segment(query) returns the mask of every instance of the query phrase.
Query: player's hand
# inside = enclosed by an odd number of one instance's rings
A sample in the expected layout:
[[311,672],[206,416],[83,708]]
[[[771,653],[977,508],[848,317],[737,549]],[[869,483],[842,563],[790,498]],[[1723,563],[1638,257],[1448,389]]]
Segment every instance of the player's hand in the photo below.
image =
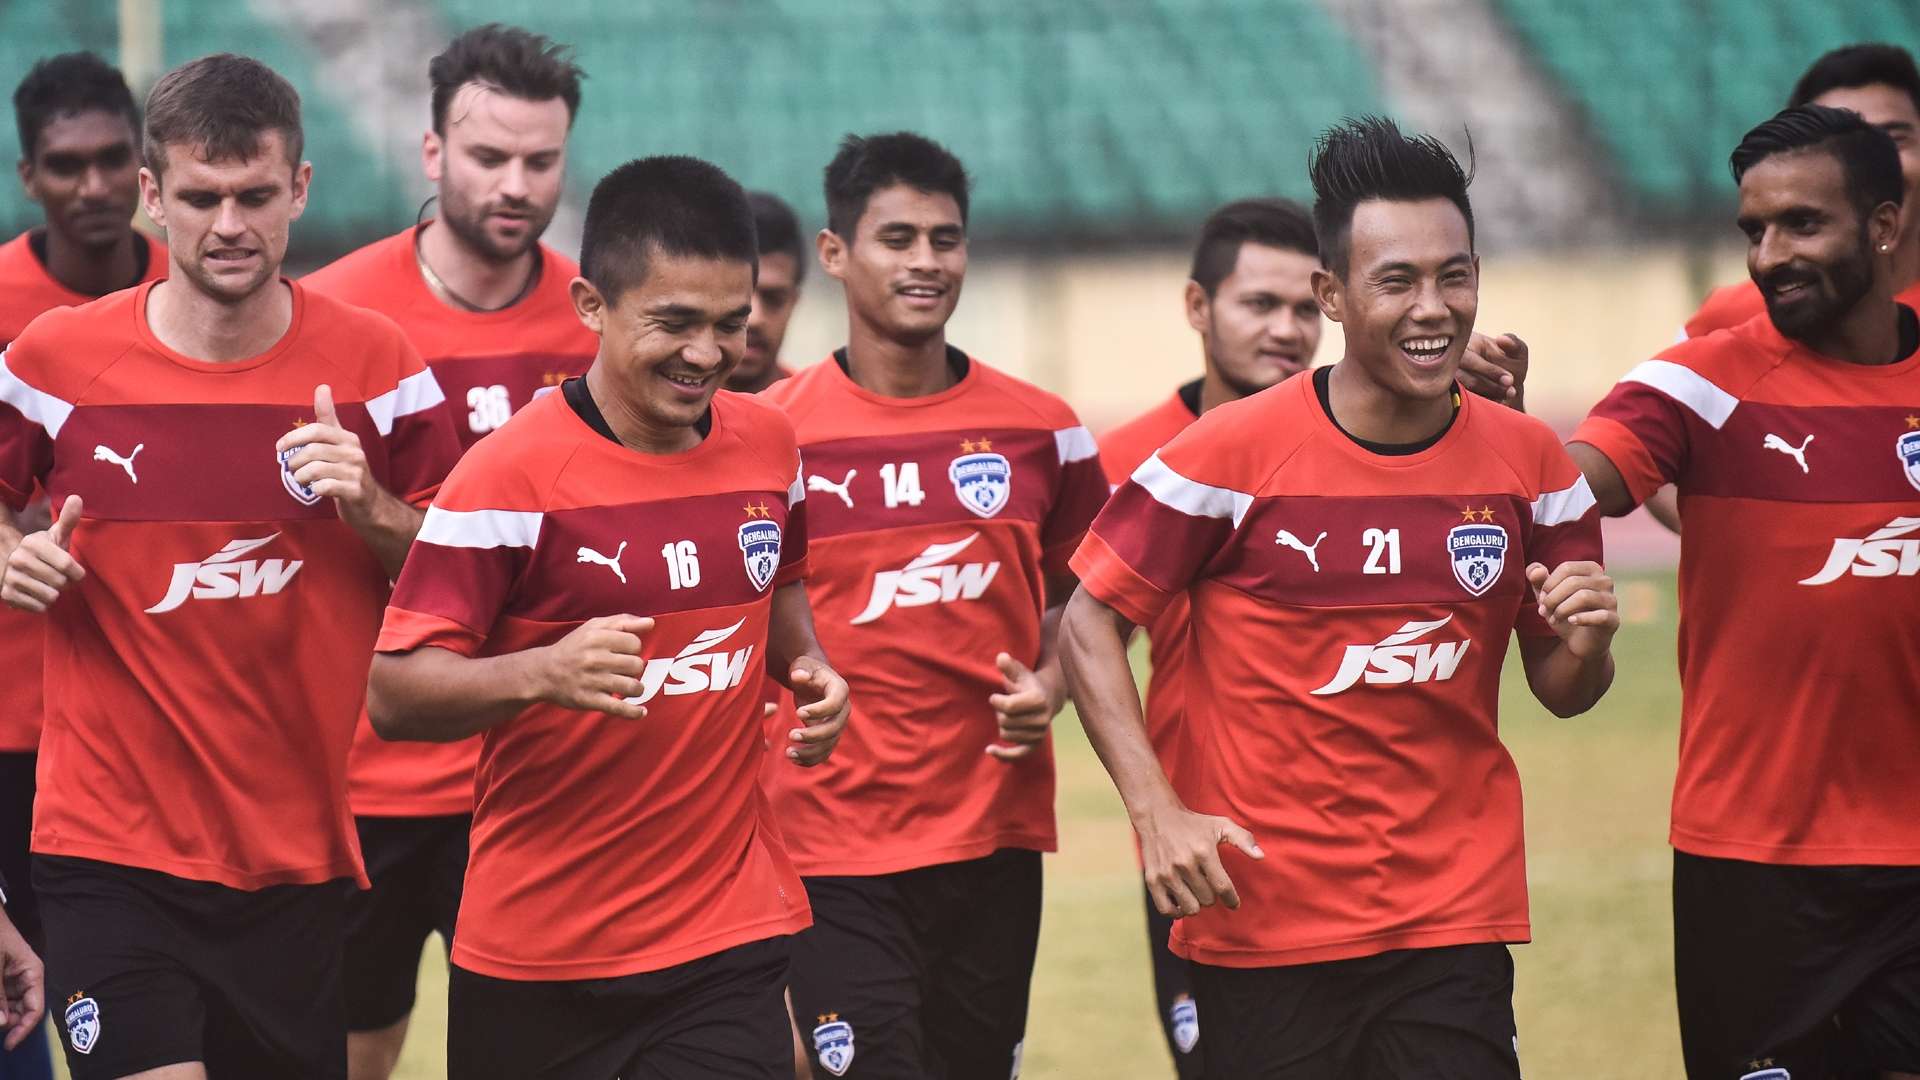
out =
[[369,512],[381,491],[370,471],[365,453],[358,435],[342,426],[335,408],[330,386],[321,383],[314,392],[314,421],[291,431],[277,442],[276,450],[281,453],[295,451],[286,463],[295,480],[321,496],[332,498],[343,517]]
[[44,1014],[44,966],[9,920],[0,914],[0,1048],[10,1052],[35,1032]]
[[537,698],[570,709],[601,712],[629,719],[641,719],[648,711],[635,700],[642,692],[641,678],[646,662],[640,655],[642,636],[654,629],[654,619],[625,614],[590,619],[542,651]]
[[1264,859],[1264,853],[1250,832],[1226,817],[1197,814],[1174,802],[1163,809],[1137,819],[1146,884],[1160,914],[1173,918],[1188,917],[1217,902],[1235,910],[1240,905],[1238,894],[1220,859],[1219,846],[1230,843],[1254,859]]
[[986,753],[1002,760],[1014,760],[1030,755],[1045,738],[1053,718],[1065,704],[1066,692],[1063,679],[1056,674],[1050,678],[1036,672],[1004,652],[996,656],[996,664],[1003,676],[1005,692],[991,695],[988,700],[996,715],[999,740],[1006,745],[989,744]]
[[1535,592],[1539,612],[1565,643],[1569,652],[1583,660],[1605,655],[1620,624],[1613,582],[1600,564],[1589,561],[1561,563],[1550,572],[1542,563],[1534,563],[1527,566],[1526,575]]
[[80,521],[83,500],[77,495],[69,495],[65,501],[58,517],[47,529],[24,536],[8,557],[0,587],[0,600],[15,608],[34,613],[44,613],[59,597],[63,590],[85,577],[86,571],[69,553],[72,536]]
[[1459,382],[1468,391],[1498,402],[1519,405],[1529,365],[1529,352],[1526,343],[1511,333],[1495,336],[1473,333],[1470,338],[1458,372]]
[[796,716],[802,726],[789,730],[786,757],[797,766],[810,767],[827,760],[843,733],[850,714],[849,687],[845,680],[826,663],[812,656],[801,656],[794,661],[790,670],[790,684],[798,706]]

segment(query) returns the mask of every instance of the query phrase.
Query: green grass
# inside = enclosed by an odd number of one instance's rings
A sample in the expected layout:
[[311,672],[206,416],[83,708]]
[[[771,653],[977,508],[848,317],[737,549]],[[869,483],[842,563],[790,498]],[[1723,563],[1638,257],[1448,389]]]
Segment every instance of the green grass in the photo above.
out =
[[[1623,583],[1622,605],[1628,624],[1615,642],[1619,674],[1607,699],[1583,718],[1559,721],[1532,702],[1515,657],[1508,665],[1502,725],[1524,781],[1534,943],[1515,949],[1518,982],[1516,998],[1523,1067],[1529,1080],[1636,1080],[1681,1074],[1672,987],[1667,812],[1674,767],[1679,697],[1674,665],[1674,597],[1669,576]],[[1048,859],[1045,912],[1026,1050],[1026,1076],[1035,1080],[1109,1080],[1171,1076],[1151,997],[1140,888],[1129,831],[1116,796],[1073,716],[1058,724],[1060,853]],[[427,951],[414,1027],[398,1076],[404,1080],[436,1080],[443,1075],[445,971],[436,940]]]

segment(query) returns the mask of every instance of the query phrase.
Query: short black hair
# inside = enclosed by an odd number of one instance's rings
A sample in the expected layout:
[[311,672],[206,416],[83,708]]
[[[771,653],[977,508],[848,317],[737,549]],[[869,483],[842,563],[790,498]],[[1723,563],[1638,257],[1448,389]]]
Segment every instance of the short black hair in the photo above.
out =
[[476,81],[496,87],[512,96],[534,102],[560,98],[566,105],[570,124],[580,106],[582,70],[574,61],[570,48],[520,28],[491,22],[462,33],[428,63],[433,131],[444,136],[447,111],[460,86]]
[[293,85],[267,65],[250,57],[224,53],[200,57],[166,73],[155,84],[147,97],[143,156],[146,166],[157,176],[163,176],[167,145],[180,144],[198,149],[205,161],[247,160],[259,152],[263,136],[270,131],[281,132],[288,164],[297,170],[304,148],[301,101]]
[[753,214],[759,255],[784,254],[792,256],[796,265],[795,280],[796,285],[804,280],[808,260],[802,245],[800,228],[796,214],[786,202],[773,194],[762,191],[750,191],[747,196]]
[[1221,282],[1233,273],[1242,245],[1252,243],[1318,257],[1319,250],[1312,217],[1305,207],[1290,200],[1279,198],[1251,198],[1228,203],[1211,213],[1203,225],[1193,255],[1190,278],[1201,286],[1209,297],[1213,296]]
[[1877,84],[1889,85],[1905,93],[1920,114],[1920,72],[1911,53],[1899,46],[1885,43],[1860,43],[1840,47],[1825,53],[1811,65],[1796,84],[1787,103],[1789,107],[1804,105],[1835,89],[1851,89]]
[[939,143],[910,131],[866,136],[846,135],[825,171],[824,186],[830,231],[849,239],[872,194],[895,184],[906,184],[926,193],[945,193],[955,200],[964,226],[968,217],[970,179],[960,160]]
[[1368,200],[1408,201],[1442,198],[1454,203],[1466,220],[1470,247],[1474,237],[1474,219],[1467,191],[1473,174],[1471,140],[1468,146],[1468,164],[1464,167],[1446,146],[1431,135],[1406,136],[1391,119],[1373,115],[1346,118],[1320,135],[1310,153],[1309,172],[1315,195],[1313,218],[1323,264],[1343,279],[1348,270],[1352,218],[1357,205]]
[[610,171],[594,188],[586,212],[580,262],[582,275],[613,305],[624,292],[644,281],[649,258],[656,253],[739,261],[757,269],[757,246],[753,215],[743,188],[718,166],[693,157],[673,155],[634,159]]
[[1897,148],[1890,135],[1851,110],[1812,105],[1789,107],[1750,130],[1731,154],[1729,163],[1736,184],[1757,164],[1777,154],[1816,151],[1831,154],[1842,166],[1850,201],[1863,219],[1877,206],[1888,201],[1898,206],[1903,200],[1904,185]]
[[71,52],[38,60],[18,85],[12,98],[23,157],[30,161],[35,157],[39,138],[47,126],[56,119],[90,111],[102,111],[125,118],[137,144],[141,125],[133,96],[121,72],[93,52]]

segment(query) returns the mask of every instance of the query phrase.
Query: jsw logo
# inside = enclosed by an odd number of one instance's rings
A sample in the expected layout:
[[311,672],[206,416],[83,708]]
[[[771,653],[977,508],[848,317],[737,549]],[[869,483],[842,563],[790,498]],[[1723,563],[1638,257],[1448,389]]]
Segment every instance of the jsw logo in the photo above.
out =
[[263,538],[231,541],[215,554],[200,562],[174,564],[169,589],[159,602],[145,611],[149,614],[164,613],[178,608],[189,599],[227,599],[279,594],[303,565],[303,561],[278,558],[242,561],[241,557],[269,544],[281,534],[276,533]]
[[704,631],[673,657],[648,659],[641,678],[642,690],[638,696],[626,699],[629,704],[644,704],[658,695],[680,696],[704,692],[722,692],[740,685],[747,671],[754,651],[753,646],[731,651],[711,651],[728,640],[745,623],[743,619],[728,627]]
[[1470,640],[1412,644],[1420,638],[1446,625],[1453,618],[1449,615],[1437,621],[1410,621],[1376,644],[1354,644],[1346,647],[1339,669],[1331,680],[1310,694],[1322,696],[1343,692],[1362,680],[1369,684],[1394,685],[1448,680],[1452,678],[1470,644]]
[[882,571],[876,575],[872,593],[864,610],[850,622],[853,626],[874,622],[893,607],[913,607],[952,602],[957,599],[977,600],[992,582],[1001,565],[998,561],[955,565],[947,562],[980,538],[977,532],[960,541],[932,544],[900,570]]
[[1799,584],[1812,586],[1830,583],[1847,574],[1862,577],[1914,576],[1920,573],[1920,538],[1902,538],[1920,529],[1920,517],[1897,517],[1886,526],[1861,539],[1843,538],[1835,540],[1826,563],[1818,573],[1801,580]]

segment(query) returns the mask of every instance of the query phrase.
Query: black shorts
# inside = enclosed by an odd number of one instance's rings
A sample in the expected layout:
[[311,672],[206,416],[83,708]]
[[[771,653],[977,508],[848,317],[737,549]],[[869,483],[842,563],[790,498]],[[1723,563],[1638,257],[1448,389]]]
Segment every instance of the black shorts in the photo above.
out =
[[1197,1005],[1194,999],[1188,960],[1175,954],[1168,945],[1173,919],[1158,913],[1149,890],[1144,890],[1147,933],[1159,1022],[1179,1080],[1195,1080],[1205,1075],[1205,1056],[1199,1040],[1200,1032]]
[[420,956],[430,934],[440,933],[444,948],[452,942],[468,855],[471,814],[427,817],[356,817],[356,825],[371,888],[351,895],[347,901],[344,964],[348,1028],[355,1032],[378,1031],[406,1019],[414,1006]]
[[1497,943],[1390,951],[1369,957],[1288,966],[1238,969],[1191,963],[1195,998],[1206,1021],[1207,1075],[1245,1080],[1513,1080],[1520,1078],[1512,1004],[1513,966],[1507,947]]
[[613,978],[549,982],[499,979],[451,967],[449,993],[448,1080],[661,1080],[790,1080],[793,1074],[792,1036],[783,996],[788,970],[790,938],[780,937],[745,944],[667,969]]
[[1920,1072],[1920,867],[1814,867],[1773,865],[1676,853],[1673,880],[1676,986],[1686,1069],[1691,1080],[1732,1080],[1781,1068],[1793,1077],[1874,1076],[1883,1071]]
[[47,1006],[64,1040],[68,1066],[75,1080],[117,1077],[174,1063],[202,1061],[211,1077],[345,1078],[346,1049],[340,949],[346,882],[275,886],[249,891],[86,859],[35,855],[32,868],[47,938]]
[[35,950],[44,951],[37,905],[31,879],[29,852],[33,806],[36,790],[37,754],[32,752],[0,752],[0,879],[5,881],[6,914]]
[[1042,870],[1038,851],[1004,849],[984,858],[868,877],[815,877],[805,879],[815,924],[795,937],[791,996],[796,1023],[819,1076],[918,1080],[930,1076],[964,1079],[1017,1077],[1041,914]]

